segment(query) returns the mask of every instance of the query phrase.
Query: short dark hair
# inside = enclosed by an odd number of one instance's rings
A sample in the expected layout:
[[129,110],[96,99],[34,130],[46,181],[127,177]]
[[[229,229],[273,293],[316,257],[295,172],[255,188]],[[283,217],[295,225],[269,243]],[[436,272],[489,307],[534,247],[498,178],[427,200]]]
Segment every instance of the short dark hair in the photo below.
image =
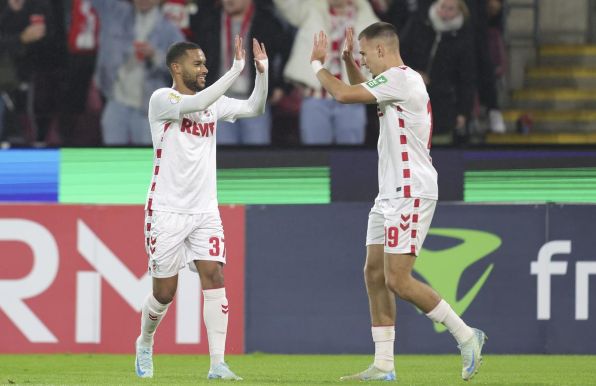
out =
[[186,55],[186,51],[188,50],[201,49],[200,46],[192,42],[182,41],[184,42],[178,42],[171,45],[168,49],[166,56],[166,64],[169,69],[171,64],[175,62],[183,56]]
[[396,29],[392,24],[384,22],[377,22],[370,25],[360,32],[358,39],[367,38],[365,39],[370,39],[382,37],[389,38],[397,38],[398,35]]

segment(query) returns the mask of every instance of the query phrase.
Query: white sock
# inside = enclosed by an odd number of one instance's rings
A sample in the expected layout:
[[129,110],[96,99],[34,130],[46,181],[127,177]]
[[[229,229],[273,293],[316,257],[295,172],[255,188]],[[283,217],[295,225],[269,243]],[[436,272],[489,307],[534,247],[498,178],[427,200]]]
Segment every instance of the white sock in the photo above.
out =
[[147,347],[152,347],[154,334],[159,324],[166,313],[170,303],[164,305],[157,301],[151,292],[146,298],[142,307],[141,324],[141,334],[137,340],[137,344]]
[[433,321],[436,322],[441,323],[446,326],[457,342],[460,345],[472,337],[474,333],[472,329],[457,315],[446,301],[442,299],[437,306],[426,315]]
[[374,366],[379,369],[386,372],[393,371],[394,369],[394,350],[395,330],[395,326],[380,326],[376,327],[374,325],[371,329],[372,333],[372,337],[375,344]]
[[203,312],[205,325],[207,331],[211,364],[211,370],[218,364],[224,361],[224,357],[228,320],[228,302],[226,295],[225,288],[219,288],[217,289],[203,290],[203,297],[204,301]]

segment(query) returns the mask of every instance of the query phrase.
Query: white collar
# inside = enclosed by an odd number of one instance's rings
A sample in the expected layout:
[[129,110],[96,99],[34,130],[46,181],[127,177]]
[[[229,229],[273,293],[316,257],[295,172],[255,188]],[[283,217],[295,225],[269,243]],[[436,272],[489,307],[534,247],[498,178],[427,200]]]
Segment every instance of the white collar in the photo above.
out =
[[451,20],[445,21],[440,18],[438,14],[438,2],[435,2],[429,9],[428,15],[434,30],[437,32],[449,32],[458,30],[462,27],[464,22],[464,18],[461,13]]

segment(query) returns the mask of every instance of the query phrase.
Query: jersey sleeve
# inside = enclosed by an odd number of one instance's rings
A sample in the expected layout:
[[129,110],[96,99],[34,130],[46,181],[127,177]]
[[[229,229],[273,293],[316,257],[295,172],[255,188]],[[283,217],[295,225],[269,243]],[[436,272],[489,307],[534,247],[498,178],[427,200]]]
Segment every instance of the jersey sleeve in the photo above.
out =
[[403,103],[408,99],[407,86],[407,80],[406,71],[398,68],[391,68],[369,81],[361,83],[376,99],[377,103],[392,102]]
[[150,99],[149,106],[149,119],[152,121],[172,121],[180,119],[181,102],[183,97],[179,93],[172,89],[164,88],[165,89],[160,89],[154,92]]
[[217,100],[216,104],[217,114],[218,120],[222,120],[230,122],[236,122],[236,115],[239,111],[240,105],[238,100],[224,96],[222,96]]

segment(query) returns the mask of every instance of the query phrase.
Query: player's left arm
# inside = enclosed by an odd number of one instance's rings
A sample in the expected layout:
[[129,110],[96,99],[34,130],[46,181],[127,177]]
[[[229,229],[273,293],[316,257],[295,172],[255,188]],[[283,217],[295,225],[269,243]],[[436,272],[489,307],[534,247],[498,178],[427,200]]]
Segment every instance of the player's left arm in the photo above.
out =
[[366,88],[359,84],[355,85],[349,85],[338,79],[322,66],[325,61],[327,50],[327,35],[322,31],[315,35],[313,49],[311,57],[311,63],[317,77],[323,88],[333,96],[338,102],[346,104],[362,103],[373,104],[377,102],[376,98]]
[[265,46],[263,43],[259,43],[257,39],[253,39],[253,53],[255,61],[256,72],[254,89],[250,96],[247,100],[235,100],[233,111],[230,112],[234,118],[239,118],[254,117],[264,113],[267,99],[268,87],[268,58]]

